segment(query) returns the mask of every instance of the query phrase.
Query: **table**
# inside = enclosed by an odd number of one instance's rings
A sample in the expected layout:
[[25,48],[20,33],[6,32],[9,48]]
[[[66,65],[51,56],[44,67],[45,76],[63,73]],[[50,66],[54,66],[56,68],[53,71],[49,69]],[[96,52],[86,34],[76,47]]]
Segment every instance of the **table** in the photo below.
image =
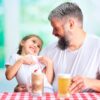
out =
[[35,97],[30,94],[31,93],[25,92],[20,92],[12,93],[8,93],[4,92],[6,93],[0,93],[0,100],[100,100],[100,93],[80,93],[72,94],[70,98],[58,98],[57,93],[52,94],[48,93],[46,93],[42,96],[41,96],[36,97],[35,95]]

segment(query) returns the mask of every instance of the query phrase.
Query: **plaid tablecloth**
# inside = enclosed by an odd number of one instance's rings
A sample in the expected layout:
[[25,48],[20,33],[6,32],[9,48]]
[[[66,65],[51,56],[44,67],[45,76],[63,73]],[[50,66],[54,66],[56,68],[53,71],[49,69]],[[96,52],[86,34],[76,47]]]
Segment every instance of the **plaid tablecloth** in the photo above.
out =
[[25,92],[20,92],[22,93],[18,92],[20,93],[0,93],[0,100],[100,100],[100,93],[79,93],[73,94],[68,98],[59,98],[57,95],[57,93],[53,94],[51,94],[47,93],[42,96],[37,96],[39,97],[33,96],[29,93]]

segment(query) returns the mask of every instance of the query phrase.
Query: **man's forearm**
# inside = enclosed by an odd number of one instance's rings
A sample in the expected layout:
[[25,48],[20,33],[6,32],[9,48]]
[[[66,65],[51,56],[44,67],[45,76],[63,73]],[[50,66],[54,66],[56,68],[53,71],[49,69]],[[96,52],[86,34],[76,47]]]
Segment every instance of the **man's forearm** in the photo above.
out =
[[86,85],[93,90],[94,90],[98,92],[100,92],[100,80],[95,79],[91,79],[87,78],[86,81]]

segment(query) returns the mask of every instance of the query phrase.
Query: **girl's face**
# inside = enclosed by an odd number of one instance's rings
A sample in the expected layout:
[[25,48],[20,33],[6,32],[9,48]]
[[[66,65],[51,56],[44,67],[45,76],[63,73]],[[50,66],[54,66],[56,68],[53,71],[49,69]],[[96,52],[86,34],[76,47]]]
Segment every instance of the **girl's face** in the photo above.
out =
[[22,53],[21,54],[23,55],[28,54],[37,55],[41,49],[42,48],[42,44],[40,39],[34,36],[35,37],[32,37],[26,40],[21,42],[22,48]]

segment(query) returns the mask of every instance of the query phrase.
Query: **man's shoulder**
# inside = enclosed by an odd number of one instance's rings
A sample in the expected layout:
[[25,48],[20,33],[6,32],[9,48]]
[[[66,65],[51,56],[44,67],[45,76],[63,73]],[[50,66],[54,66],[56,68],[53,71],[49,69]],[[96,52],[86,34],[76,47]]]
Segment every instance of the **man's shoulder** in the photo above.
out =
[[47,49],[47,48],[51,49],[57,47],[57,41],[50,43],[43,49]]
[[90,35],[90,34],[86,36],[88,37],[88,39],[95,41],[96,41],[100,42],[100,37],[96,35],[92,35],[94,34]]
[[58,42],[56,40],[55,42],[48,44],[41,52],[41,54],[44,54],[45,53],[54,51],[57,47],[58,48],[57,44]]
[[93,46],[98,48],[99,46],[100,48],[100,37],[95,35],[88,35],[87,38],[87,43]]

